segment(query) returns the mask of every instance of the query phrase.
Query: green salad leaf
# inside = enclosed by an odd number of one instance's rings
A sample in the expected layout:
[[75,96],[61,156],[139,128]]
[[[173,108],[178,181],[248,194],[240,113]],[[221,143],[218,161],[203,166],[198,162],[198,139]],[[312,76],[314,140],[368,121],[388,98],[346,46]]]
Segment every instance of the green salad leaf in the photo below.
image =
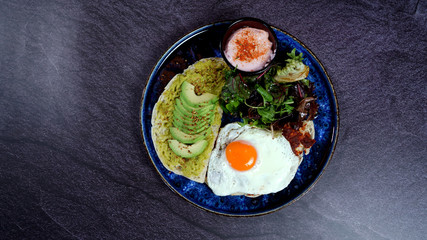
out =
[[283,119],[295,120],[298,116],[297,106],[305,98],[313,95],[312,91],[314,87],[312,83],[305,78],[297,81],[289,82],[285,82],[277,81],[277,76],[283,73],[286,68],[291,68],[301,64],[305,66],[302,62],[302,53],[296,56],[296,50],[294,49],[287,54],[289,58],[283,61],[285,65],[275,65],[258,76],[243,76],[234,69],[229,69],[225,71],[226,83],[220,95],[220,104],[225,113],[242,118],[242,125],[249,124],[262,128],[268,128],[272,125]]

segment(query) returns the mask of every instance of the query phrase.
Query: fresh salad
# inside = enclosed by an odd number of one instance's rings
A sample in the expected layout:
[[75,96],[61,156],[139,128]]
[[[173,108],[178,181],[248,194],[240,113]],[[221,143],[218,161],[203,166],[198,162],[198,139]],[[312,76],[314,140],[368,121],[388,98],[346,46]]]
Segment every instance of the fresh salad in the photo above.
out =
[[285,131],[285,129],[290,127],[296,130],[302,126],[302,122],[306,120],[313,120],[317,113],[318,107],[314,93],[314,84],[306,79],[309,72],[309,67],[303,63],[303,54],[296,55],[296,49],[286,54],[288,57],[283,64],[277,64],[268,69],[258,76],[243,76],[234,69],[226,70],[226,83],[220,95],[220,104],[225,113],[229,114],[235,117],[239,117],[243,120],[242,125],[250,124],[257,127],[262,128]]

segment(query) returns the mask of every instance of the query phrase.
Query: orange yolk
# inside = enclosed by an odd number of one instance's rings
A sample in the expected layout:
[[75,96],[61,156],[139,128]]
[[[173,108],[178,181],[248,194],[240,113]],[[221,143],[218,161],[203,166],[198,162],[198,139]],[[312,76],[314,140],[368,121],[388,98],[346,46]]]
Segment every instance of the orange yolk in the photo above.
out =
[[251,145],[246,142],[242,141],[234,141],[236,142],[231,142],[226,148],[226,157],[232,168],[233,168],[239,171],[245,171],[251,169],[254,165],[256,161],[257,157],[257,153],[255,148]]

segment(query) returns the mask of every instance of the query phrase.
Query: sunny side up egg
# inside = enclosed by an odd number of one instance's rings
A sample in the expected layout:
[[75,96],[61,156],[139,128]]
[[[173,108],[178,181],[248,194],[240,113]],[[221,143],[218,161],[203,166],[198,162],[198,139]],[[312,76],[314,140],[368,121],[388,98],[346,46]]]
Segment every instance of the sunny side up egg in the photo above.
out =
[[246,125],[242,127],[237,123],[232,123],[223,127],[219,133],[215,147],[210,157],[207,178],[207,183],[214,193],[219,196],[248,194],[249,195],[254,195],[274,193],[282,190],[292,181],[298,168],[300,158],[294,154],[288,141],[281,135],[273,136],[270,131],[253,127]]

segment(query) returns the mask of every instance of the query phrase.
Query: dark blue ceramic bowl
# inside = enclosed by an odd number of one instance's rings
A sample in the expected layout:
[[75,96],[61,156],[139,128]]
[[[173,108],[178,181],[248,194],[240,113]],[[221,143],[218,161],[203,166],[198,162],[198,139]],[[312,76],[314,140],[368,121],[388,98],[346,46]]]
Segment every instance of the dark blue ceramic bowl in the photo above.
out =
[[222,197],[214,195],[206,184],[200,184],[170,172],[162,164],[155,150],[151,136],[151,120],[153,108],[164,88],[174,75],[181,73],[190,65],[203,58],[210,57],[221,57],[219,46],[224,34],[232,22],[221,22],[202,27],[188,34],[176,42],[161,58],[153,69],[143,94],[141,109],[141,123],[143,139],[153,164],[163,180],[171,189],[183,198],[196,206],[208,211],[227,216],[255,216],[270,213],[289,205],[306,193],[319,179],[333,154],[337,140],[339,124],[338,105],[334,89],[326,71],[320,62],[309,49],[293,36],[286,32],[273,27],[278,41],[276,60],[285,59],[286,53],[296,48],[298,54],[303,52],[304,63],[310,67],[309,80],[315,84],[316,88],[315,93],[318,97],[317,101],[319,105],[318,116],[314,121],[316,134],[315,138],[316,142],[312,148],[309,155],[306,155],[297,172],[295,177],[288,187],[278,193],[265,195],[254,198],[250,198],[243,196],[230,196]]

